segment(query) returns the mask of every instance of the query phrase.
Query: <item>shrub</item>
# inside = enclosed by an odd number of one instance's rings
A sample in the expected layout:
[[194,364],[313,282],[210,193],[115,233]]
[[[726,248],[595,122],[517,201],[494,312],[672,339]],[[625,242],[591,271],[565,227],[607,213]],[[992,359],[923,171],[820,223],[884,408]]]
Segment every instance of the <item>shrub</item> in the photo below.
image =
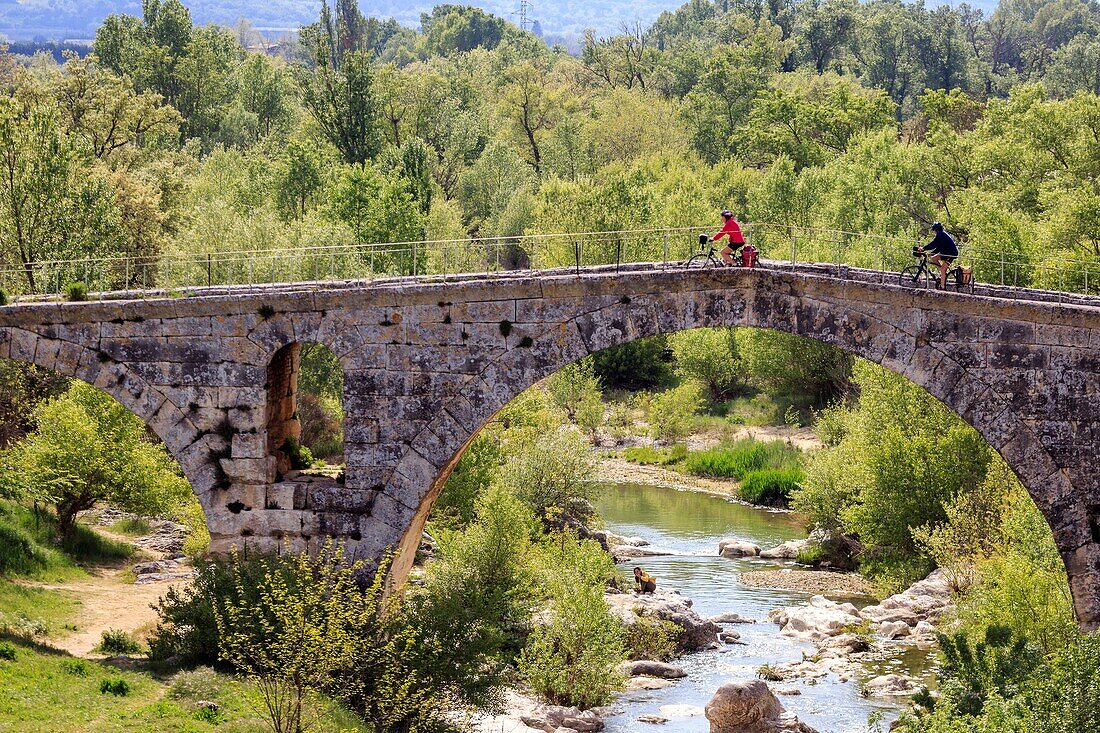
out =
[[107,678],[102,680],[99,688],[101,694],[110,694],[121,697],[126,696],[130,693],[131,689],[129,684],[125,679],[119,678]]
[[295,470],[302,470],[307,469],[313,466],[314,460],[312,453],[308,448],[302,445],[292,437],[287,437],[283,447],[283,451],[290,460],[291,468]]
[[5,641],[0,643],[0,659],[8,661],[15,661],[17,655],[16,648],[11,642]]
[[215,701],[219,698],[224,682],[211,667],[202,666],[192,670],[179,672],[173,678],[169,687],[168,693],[172,698],[191,701],[199,701],[204,700]]
[[504,485],[531,508],[540,519],[548,517],[548,510],[563,510],[576,505],[578,499],[590,501],[598,496],[601,486],[592,480],[595,465],[588,443],[573,430],[555,430],[538,437],[530,446],[512,456],[501,469],[501,478]]
[[678,625],[670,621],[649,616],[639,616],[633,624],[623,624],[623,642],[628,658],[634,660],[654,660],[669,661],[676,655],[677,645],[681,630]]
[[544,583],[551,591],[550,620],[547,625],[535,627],[518,661],[519,672],[534,691],[552,703],[585,708],[606,704],[622,681],[616,668],[625,657],[621,624],[611,613],[602,595],[606,582],[616,572],[610,559],[594,541],[579,541],[565,533],[548,539],[542,559]]
[[827,556],[827,552],[821,543],[817,542],[813,542],[798,551],[796,559],[797,563],[817,567]]
[[87,677],[91,675],[92,667],[85,659],[75,658],[63,660],[61,666],[64,671],[68,674],[77,677]]
[[986,699],[992,694],[1005,699],[1013,697],[1020,692],[1029,676],[1042,662],[1042,655],[1022,637],[1015,636],[1010,628],[1000,626],[991,626],[986,628],[976,644],[971,643],[965,632],[959,631],[952,636],[938,635],[943,662],[940,673],[942,700],[959,714],[970,716],[980,715]]
[[64,293],[67,300],[73,302],[86,301],[88,296],[88,287],[83,283],[78,283],[74,282],[66,285],[64,288]]
[[101,640],[94,651],[112,655],[118,655],[133,654],[141,651],[142,645],[129,633],[121,630],[109,629],[102,632]]
[[702,408],[704,403],[699,386],[696,382],[688,382],[673,389],[667,390],[654,396],[651,401],[648,414],[651,436],[657,439],[668,441],[680,440],[688,435],[694,425],[695,417]]
[[9,299],[8,295],[6,291],[0,288],[0,306],[4,306],[9,303]]
[[46,562],[33,539],[23,528],[16,525],[0,524],[0,574],[7,575],[11,574],[22,575],[29,574],[45,566]]
[[796,489],[803,479],[802,471],[798,469],[764,469],[751,472],[745,476],[738,490],[738,496],[749,503],[773,507],[788,507],[792,492]]
[[158,624],[149,639],[149,658],[161,661],[177,656],[184,665],[216,665],[220,663],[221,644],[215,614],[215,606],[227,597],[254,599],[258,596],[257,587],[268,568],[267,558],[263,554],[253,553],[233,559],[233,566],[242,583],[236,585],[227,560],[201,561],[197,563],[195,578],[189,586],[170,588],[157,604]]
[[599,405],[599,419],[602,423],[602,386],[600,380],[595,374],[592,359],[586,358],[568,365],[552,375],[546,381],[546,388],[552,402],[567,415],[571,421],[580,424],[582,414],[589,423],[593,420],[594,405]]

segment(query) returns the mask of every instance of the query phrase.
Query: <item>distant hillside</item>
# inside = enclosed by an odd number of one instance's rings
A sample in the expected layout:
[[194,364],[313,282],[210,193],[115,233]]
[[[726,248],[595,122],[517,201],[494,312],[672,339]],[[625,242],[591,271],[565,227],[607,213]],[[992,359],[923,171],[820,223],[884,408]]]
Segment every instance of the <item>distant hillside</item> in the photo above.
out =
[[[140,14],[141,0],[0,0],[0,33],[11,39],[47,38],[91,38],[104,17],[113,12]],[[529,16],[533,20],[538,20],[544,32],[550,34],[580,34],[586,27],[593,27],[603,35],[617,32],[622,23],[642,22],[647,25],[653,22],[662,11],[676,9],[682,0],[537,0]],[[240,18],[248,18],[258,29],[295,30],[302,24],[316,21],[321,0],[184,0],[197,24],[216,23],[233,26]],[[420,14],[441,3],[427,0],[362,0],[360,6],[364,14],[380,17],[393,17],[405,25],[418,26]],[[518,22],[518,16],[512,14],[519,8],[519,0],[479,0],[463,3],[479,6],[501,17]]]

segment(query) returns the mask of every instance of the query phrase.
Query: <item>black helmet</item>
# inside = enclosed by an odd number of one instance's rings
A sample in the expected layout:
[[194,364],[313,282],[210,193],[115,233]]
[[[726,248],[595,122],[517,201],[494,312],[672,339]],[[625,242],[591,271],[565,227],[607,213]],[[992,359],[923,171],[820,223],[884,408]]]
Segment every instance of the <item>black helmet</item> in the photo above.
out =
[[944,230],[944,226],[941,222],[937,221],[931,225],[931,230],[935,232],[941,232]]

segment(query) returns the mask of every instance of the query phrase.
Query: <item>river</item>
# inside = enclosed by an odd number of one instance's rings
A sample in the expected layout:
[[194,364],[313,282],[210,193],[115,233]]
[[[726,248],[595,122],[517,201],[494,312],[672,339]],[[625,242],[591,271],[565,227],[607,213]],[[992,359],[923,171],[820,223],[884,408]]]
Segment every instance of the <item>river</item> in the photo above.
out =
[[[682,705],[704,707],[723,682],[753,678],[759,666],[797,660],[816,651],[812,645],[781,637],[775,624],[766,621],[769,610],[807,601],[808,593],[744,586],[737,581],[739,572],[784,567],[774,562],[757,559],[730,559],[717,556],[718,540],[729,537],[748,540],[764,548],[806,535],[790,514],[771,512],[735,503],[718,496],[637,484],[611,484],[597,506],[609,530],[623,536],[638,536],[650,541],[651,547],[675,553],[666,557],[641,558],[626,565],[640,564],[657,579],[659,587],[677,590],[694,601],[694,609],[703,617],[731,611],[763,622],[735,626],[746,645],[725,646],[723,650],[688,655],[677,661],[689,676],[662,690],[628,692],[619,697],[616,707],[623,712],[606,720],[610,733],[707,733],[709,726],[704,716],[678,717],[665,713],[670,722],[660,726],[636,721],[640,714],[661,714],[661,706]],[[801,689],[801,695],[780,697],[781,704],[822,733],[867,733],[869,716],[877,713],[887,720],[897,716],[898,708],[884,701],[863,698],[855,681],[841,683],[833,674],[813,684],[797,680],[775,686]],[[868,677],[888,671],[905,671],[902,660],[891,660],[868,672]]]

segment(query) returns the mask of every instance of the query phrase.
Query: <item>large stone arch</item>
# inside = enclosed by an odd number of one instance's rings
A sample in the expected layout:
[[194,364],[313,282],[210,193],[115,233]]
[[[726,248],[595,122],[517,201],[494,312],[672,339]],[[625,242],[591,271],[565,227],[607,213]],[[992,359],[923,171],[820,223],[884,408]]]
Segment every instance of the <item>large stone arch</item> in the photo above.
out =
[[[538,299],[519,302],[510,347],[464,383],[441,396],[441,409],[409,442],[384,491],[375,500],[372,515],[381,530],[371,544],[401,547],[391,572],[401,578],[408,569],[430,507],[473,435],[509,400],[540,380],[581,357],[636,339],[700,327],[746,326],[779,330],[828,343],[899,373],[931,393],[978,430],[1015,471],[1050,524],[1066,564],[1079,621],[1088,629],[1100,625],[1100,578],[1097,574],[1099,532],[1086,498],[1095,478],[1054,455],[1058,430],[1074,430],[1073,407],[1094,404],[1091,398],[1100,357],[1089,347],[1093,324],[1057,305],[1037,303],[1009,305],[990,315],[985,301],[943,293],[913,291],[826,279],[811,281],[782,272],[760,271],[752,273],[694,273],[677,281],[662,280],[660,291],[638,286],[637,275],[624,275],[616,296],[578,280]],[[1080,348],[1059,346],[1068,338]],[[1044,340],[1043,328],[1053,332]]]
[[208,520],[211,510],[210,493],[219,480],[216,463],[210,458],[229,446],[222,436],[204,434],[165,391],[151,384],[129,364],[116,358],[122,355],[85,347],[89,327],[67,327],[62,325],[45,327],[39,331],[13,327],[0,328],[0,357],[54,371],[63,376],[80,380],[106,393],[132,412],[161,440],[169,454],[175,459],[199,499]]

